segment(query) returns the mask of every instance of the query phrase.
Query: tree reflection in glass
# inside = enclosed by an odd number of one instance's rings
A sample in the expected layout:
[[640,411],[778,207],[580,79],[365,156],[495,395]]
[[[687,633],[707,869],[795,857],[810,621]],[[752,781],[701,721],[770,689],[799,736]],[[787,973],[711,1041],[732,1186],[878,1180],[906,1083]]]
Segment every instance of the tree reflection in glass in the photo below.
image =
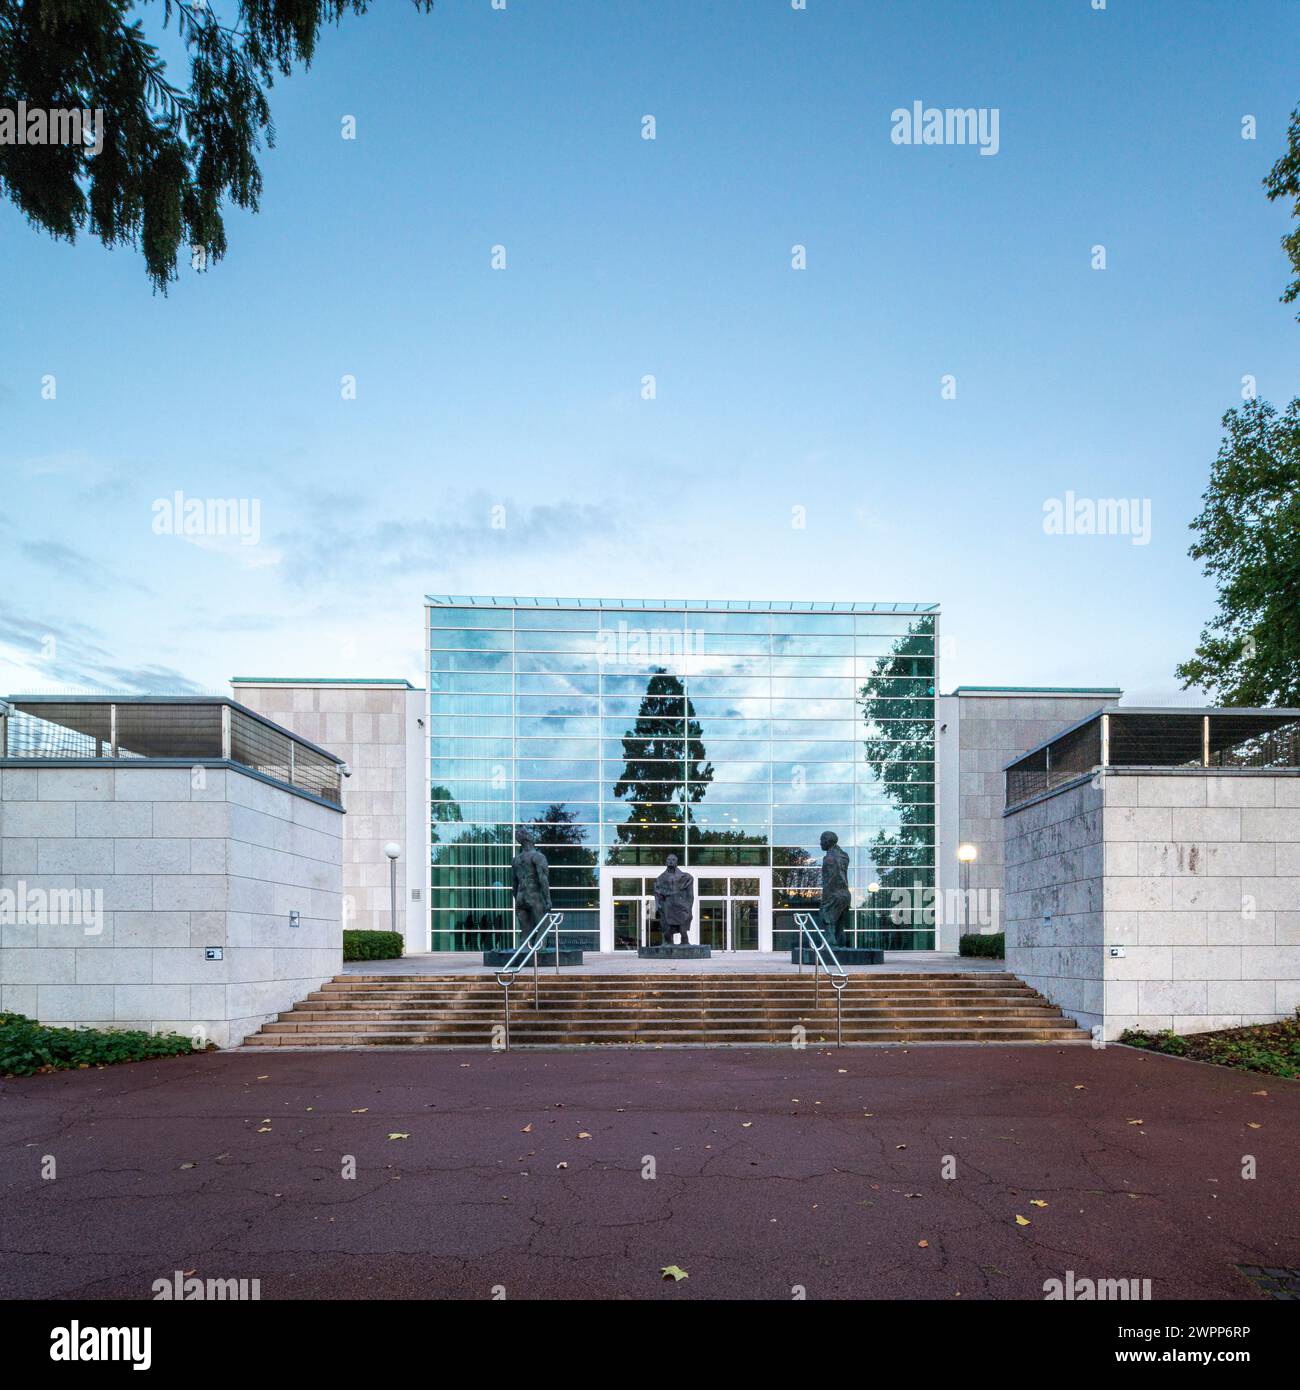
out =
[[[864,742],[866,757],[879,786],[896,811],[898,824],[875,835],[869,854],[879,868],[878,883],[883,890],[911,890],[915,870],[933,865],[932,793],[934,748],[933,701],[935,690],[932,673],[933,617],[919,617],[892,645],[890,653],[880,657],[859,691],[867,734]],[[893,897],[891,901],[905,904],[897,921],[891,918],[890,926],[900,927],[899,941],[870,942],[889,946],[911,945],[910,929],[931,929],[919,914],[923,904],[908,898]],[[909,934],[906,943],[901,938],[901,931]]]
[[706,755],[700,725],[681,679],[661,668],[649,677],[634,725],[621,739],[625,766],[614,786],[614,796],[628,803],[633,814],[615,828],[617,843],[611,846],[610,863],[618,862],[618,848],[629,845],[684,846],[691,805],[703,797],[714,774]]

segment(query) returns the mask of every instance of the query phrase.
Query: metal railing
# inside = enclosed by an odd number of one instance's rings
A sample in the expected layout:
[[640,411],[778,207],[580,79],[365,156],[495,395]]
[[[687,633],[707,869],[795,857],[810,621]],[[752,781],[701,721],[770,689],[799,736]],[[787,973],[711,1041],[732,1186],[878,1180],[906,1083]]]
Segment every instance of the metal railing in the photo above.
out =
[[0,758],[51,761],[153,760],[173,763],[230,762],[340,807],[343,761],[249,709],[220,697],[17,697],[0,702]]
[[798,970],[803,973],[805,937],[812,951],[814,970],[814,1008],[820,1007],[819,1000],[820,973],[824,970],[833,988],[836,1006],[837,1045],[842,1046],[842,1014],[843,992],[848,982],[848,977],[814,915],[806,912],[798,912],[793,916],[798,932]]
[[1098,769],[1133,768],[1186,772],[1195,769],[1293,770],[1300,767],[1300,710],[1237,708],[1194,709],[1106,706],[1005,765],[1005,803],[1008,810]]
[[555,940],[554,965],[557,976],[560,970],[560,928],[564,916],[562,912],[551,911],[544,915],[515,950],[496,976],[497,982],[504,990],[505,1051],[510,1049],[510,989],[521,971],[531,962],[533,969],[534,993],[534,1011],[539,1007],[538,956],[548,933],[553,931]]

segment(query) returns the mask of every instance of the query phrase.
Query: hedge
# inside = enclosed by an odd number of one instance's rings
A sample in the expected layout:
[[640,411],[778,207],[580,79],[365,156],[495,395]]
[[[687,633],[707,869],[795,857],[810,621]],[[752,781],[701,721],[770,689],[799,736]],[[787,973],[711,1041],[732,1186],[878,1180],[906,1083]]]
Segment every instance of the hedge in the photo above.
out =
[[144,1031],[79,1029],[44,1026],[34,1019],[17,1013],[0,1013],[0,1075],[30,1075],[43,1071],[80,1068],[187,1054],[195,1050],[190,1038],[172,1033],[150,1034]]
[[403,954],[403,938],[400,933],[374,930],[345,930],[343,934],[343,957],[345,961],[375,960],[400,958]]
[[988,934],[968,933],[962,935],[959,940],[959,951],[961,956],[1005,959],[1005,933],[994,933]]

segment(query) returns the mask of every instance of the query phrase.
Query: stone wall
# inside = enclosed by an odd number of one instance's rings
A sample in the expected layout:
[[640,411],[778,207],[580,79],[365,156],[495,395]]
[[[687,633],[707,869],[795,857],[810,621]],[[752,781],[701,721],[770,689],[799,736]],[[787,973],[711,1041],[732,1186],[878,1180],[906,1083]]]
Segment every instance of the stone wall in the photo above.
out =
[[[969,888],[984,893],[976,902],[986,904],[987,930],[1002,930],[1002,901],[1004,893],[1004,764],[1106,704],[1118,700],[1121,691],[1111,688],[1026,690],[961,687],[939,700],[941,805],[940,846],[941,887],[960,888],[962,879],[955,853],[960,843],[974,844],[979,855],[969,869]],[[944,949],[957,950],[960,923],[950,925],[942,934]]]
[[1290,1017],[1300,1003],[1300,774],[1252,769],[1109,770],[1097,778],[1072,783],[1007,815],[1007,966],[1088,1027],[1101,1022],[1105,1037],[1115,1039],[1126,1027],[1205,1031]]
[[1104,856],[1102,792],[1086,780],[1010,815],[1006,820],[1006,887],[1003,910],[1007,968],[1074,1017],[1082,1027],[1091,1029],[1104,1023]]
[[[330,750],[348,764],[351,773],[342,786],[348,821],[345,828],[343,883],[348,928],[399,931],[405,935],[407,952],[428,950],[426,889],[418,868],[428,852],[421,849],[424,820],[412,777],[423,777],[423,751],[412,767],[411,752],[412,700],[420,697],[404,680],[335,682],[287,679],[268,682],[236,677],[231,684],[235,699],[300,736]],[[383,847],[392,840],[402,845],[404,857],[399,861],[396,927],[391,919],[389,865]]]
[[1123,946],[1125,957],[1106,960],[1106,1006],[1108,1037],[1127,1027],[1203,1031],[1289,1017],[1300,1003],[1300,775],[1273,772],[1204,770],[1131,773],[1113,769],[1105,776],[1106,920],[1107,944]]
[[[224,1046],[235,1043],[337,973],[341,966],[341,850],[344,816],[338,811],[229,766],[171,767],[143,761],[109,766],[0,768],[0,899],[0,1007],[56,1024],[191,1032]],[[69,893],[88,910],[68,915]],[[209,947],[223,948],[220,962],[204,958]],[[299,912],[301,926],[290,927],[290,911]],[[14,911],[20,898],[30,909]]]

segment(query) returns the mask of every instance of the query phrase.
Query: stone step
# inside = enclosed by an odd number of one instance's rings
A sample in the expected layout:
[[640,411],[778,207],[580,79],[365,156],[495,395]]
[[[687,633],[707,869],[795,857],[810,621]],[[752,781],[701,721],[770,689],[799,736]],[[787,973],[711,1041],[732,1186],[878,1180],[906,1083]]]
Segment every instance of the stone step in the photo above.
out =
[[[512,1012],[512,1025],[561,1030],[575,1025],[593,1029],[667,1027],[700,1030],[755,1024],[782,1026],[813,1020],[823,1023],[836,1019],[834,1009],[776,1014],[762,1011],[740,1011],[723,1016],[692,1015],[675,1017],[656,1014],[602,1016],[536,1013],[529,1011]],[[283,1018],[263,1025],[272,1031],[294,1028],[348,1031],[401,1030],[439,1028],[467,1030],[494,1026],[504,1020],[501,1013],[452,1018],[441,1016],[394,1016],[365,1019],[309,1018],[290,1012]],[[921,1010],[901,1015],[844,1015],[845,1027],[896,1027],[918,1022],[937,1027],[990,1026],[1056,1026],[1064,1021],[1058,1012],[1043,1012],[1036,1015],[934,1015]]]
[[[511,1046],[642,1046],[646,1045],[713,1046],[739,1045],[762,1046],[790,1046],[789,1035],[778,1030],[641,1031],[619,1035],[594,1035],[588,1032],[562,1032],[538,1031],[512,1026]],[[1068,1025],[1055,1028],[1039,1027],[998,1030],[985,1028],[902,1028],[895,1030],[844,1030],[845,1044],[947,1042],[1031,1042],[1085,1044],[1091,1041],[1089,1034]],[[428,1032],[358,1034],[346,1032],[269,1033],[262,1031],[246,1040],[248,1046],[323,1046],[332,1047],[426,1045],[491,1048],[490,1041],[472,1042],[459,1035]],[[835,1040],[834,1026],[808,1030],[808,1045],[832,1044]]]
[[[817,989],[811,972],[783,976],[696,974],[644,976],[557,975],[539,973],[536,1010],[528,971],[512,987],[511,1042],[518,1046],[790,1046],[792,1031],[801,1026],[811,1045],[834,1040],[837,994],[825,980]],[[340,976],[324,985],[246,1041],[251,1046],[409,1046],[488,1047],[499,1037],[505,995],[494,977]],[[1089,1042],[1089,1035],[1016,977],[998,971],[975,975],[929,974],[851,977],[840,998],[845,1042]]]
[[[559,1005],[545,1000],[536,1011],[531,999],[518,999],[512,1005],[512,1013],[535,1013],[545,1017],[606,1015],[610,1016],[677,1015],[693,1017],[724,1017],[738,1013],[792,1014],[814,1010],[835,1009],[835,999],[778,1002],[760,1000],[731,1002],[703,1007],[697,1002],[667,1003],[656,1001],[615,1004],[603,1000]],[[453,1018],[501,1015],[503,1008],[501,999],[449,1008],[434,1008],[406,1004],[380,1003],[337,1006],[307,1003],[285,1012],[341,1022],[370,1017]],[[909,1016],[920,1012],[949,1017],[1058,1012],[1049,1002],[1027,999],[974,1004],[955,1004],[939,1001],[921,1001],[892,1005],[845,1000],[842,1007],[845,1016]]]

